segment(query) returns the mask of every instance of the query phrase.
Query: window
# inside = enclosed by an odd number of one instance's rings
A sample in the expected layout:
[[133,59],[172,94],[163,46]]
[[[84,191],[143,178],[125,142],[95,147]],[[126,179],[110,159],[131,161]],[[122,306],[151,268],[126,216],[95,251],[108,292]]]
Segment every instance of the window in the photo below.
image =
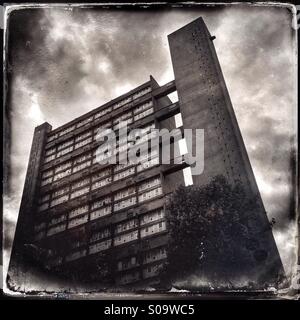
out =
[[55,159],[55,154],[51,155],[46,157],[45,158],[44,162],[46,163],[51,161]]
[[76,124],[76,128],[78,128],[92,121],[93,120],[93,116],[91,116],[87,118],[80,121]]
[[88,185],[87,187],[74,191],[71,194],[71,199],[81,196],[89,192],[90,187]]
[[55,173],[59,172],[60,171],[65,170],[69,168],[70,168],[72,163],[69,161],[67,162],[66,162],[55,167]]
[[148,101],[147,102],[136,107],[135,107],[133,111],[135,115],[140,113],[148,109],[151,109],[153,105],[152,100]]
[[59,173],[55,175],[54,176],[53,180],[56,181],[65,177],[71,174],[71,168],[68,169]]
[[90,239],[90,242],[94,242],[110,236],[110,231],[107,227],[106,229],[101,230],[95,233],[93,233]]
[[146,88],[141,90],[137,92],[133,95],[133,99],[136,99],[150,92],[151,92],[151,87],[146,87]]
[[74,130],[75,128],[75,126],[73,125],[63,130],[58,133],[59,136],[63,136],[63,135],[68,133]]
[[136,219],[132,219],[134,220],[130,220],[122,223],[117,224],[115,228],[115,232],[118,233],[119,233],[129,230],[138,226],[138,221]]
[[93,131],[87,131],[75,137],[75,142],[77,142],[86,138],[90,136],[91,136],[92,132]]
[[157,156],[156,158],[142,162],[143,163],[138,164],[137,168],[137,172],[140,172],[144,170],[148,170],[147,169],[159,164],[159,159]]
[[72,184],[71,188],[73,189],[71,190],[76,189],[82,187],[88,184],[89,182],[89,178],[84,178],[86,179],[79,180]]
[[137,281],[140,279],[139,272],[136,271],[132,273],[128,273],[124,275],[119,278],[118,278],[117,282],[121,285],[123,285]]
[[85,215],[77,218],[75,218],[73,219],[68,222],[68,228],[72,228],[74,227],[85,223],[88,222],[88,214]]
[[107,170],[102,170],[98,172],[97,173],[92,175],[92,180],[93,182],[97,180],[107,176],[111,174],[111,170],[109,169],[105,169]]
[[147,227],[141,229],[141,238],[164,231],[166,230],[166,224],[164,220],[163,222]]
[[175,124],[176,128],[179,128],[183,126],[183,122],[181,113],[178,113],[174,116],[175,120]]
[[164,212],[163,208],[161,208],[146,214],[141,217],[141,222],[140,220],[141,225],[144,225],[158,220],[164,218]]
[[119,171],[123,170],[133,165],[133,163],[128,162],[125,164],[118,164],[114,166],[114,171],[115,173]]
[[73,144],[74,140],[75,139],[71,139],[69,140],[68,140],[58,145],[57,150],[59,150],[64,149],[64,148],[69,146]]
[[160,185],[161,183],[160,177],[155,177],[157,178],[150,179],[142,183],[138,186],[138,190],[139,192],[147,190]]
[[158,188],[145,192],[139,195],[139,202],[143,202],[149,200],[153,198],[161,195],[162,193],[162,189],[163,188],[159,187]]
[[74,165],[79,164],[77,163],[81,163],[85,161],[91,157],[91,152],[87,153],[86,153],[80,156],[75,158],[74,161]]
[[49,177],[53,175],[53,170],[46,170],[48,171],[44,171],[42,175],[42,179],[48,178]]
[[111,183],[111,177],[107,177],[107,178],[100,180],[99,180],[92,184],[92,190],[94,190],[102,187]]
[[124,200],[114,204],[114,211],[118,211],[128,207],[136,204],[136,197],[131,197],[131,198]]
[[130,187],[132,188],[123,189],[115,194],[114,197],[114,201],[117,201],[131,195],[135,194],[135,189],[134,187]]
[[90,137],[84,140],[81,140],[81,141],[75,144],[75,149],[77,149],[86,145],[92,142],[92,137]]
[[132,167],[128,169],[114,174],[114,181],[116,181],[124,178],[134,174],[135,172],[135,167]]
[[105,144],[103,146],[99,146],[97,149],[96,153],[96,157],[94,159],[94,163],[100,162],[101,161],[110,157],[114,154],[116,153],[116,151],[112,146]]
[[47,150],[46,149],[45,155],[48,156],[55,153],[56,152],[56,148],[54,147],[55,148],[51,148]]
[[91,160],[87,161],[78,165],[73,167],[73,173],[77,172],[86,168],[90,166],[91,164]]
[[128,269],[133,267],[136,266],[137,260],[136,262],[136,257],[132,256],[134,257],[132,257],[124,260],[118,261],[117,267],[118,265],[118,270],[120,271]]
[[65,187],[60,189],[58,189],[52,193],[52,198],[58,197],[68,192],[69,192],[69,186]]
[[186,186],[193,185],[193,176],[191,171],[191,167],[187,167],[182,170],[183,172],[184,179],[185,185]]
[[111,198],[109,197],[105,197],[107,198],[103,198],[94,202],[91,204],[91,208],[92,210],[95,209],[100,208],[106,205],[111,203]]
[[111,121],[104,123],[97,126],[94,130],[94,135],[96,140],[99,139],[100,141],[100,138],[105,136],[109,131],[112,127]]
[[45,179],[41,181],[41,186],[43,186],[48,184],[52,182],[53,177],[52,177]]
[[50,142],[57,138],[57,134],[52,134],[54,135],[49,136],[47,140],[47,142]]
[[117,103],[113,105],[113,109],[115,110],[128,103],[132,100],[132,99],[131,95],[130,97],[124,99],[119,102],[117,102]]
[[88,205],[85,205],[74,209],[69,212],[69,218],[72,218],[87,212],[88,210]]
[[144,269],[143,270],[143,276],[145,279],[148,278],[158,275],[159,272],[161,267],[162,267],[162,264],[158,264],[153,266],[150,267],[150,266]]
[[101,117],[111,112],[112,111],[112,107],[108,107],[104,109],[97,112],[94,117],[96,119]]
[[105,207],[100,209],[94,210],[96,211],[91,212],[91,220],[97,219],[101,217],[105,216],[111,213],[111,206],[107,206]]
[[111,240],[109,239],[110,240],[103,241],[89,246],[89,253],[91,254],[106,250],[109,248],[110,248],[111,244]]
[[149,109],[144,111],[134,116],[134,121],[140,120],[141,119],[153,113],[154,112],[153,108],[151,108]]
[[69,196],[68,194],[66,195],[65,195],[59,198],[55,199],[51,201],[51,205],[50,206],[52,207],[56,205],[60,204],[68,200]]
[[143,259],[143,264],[152,263],[150,262],[161,260],[166,258],[167,256],[166,251],[164,247],[160,247],[162,248],[157,248],[153,250],[148,251],[145,255]]
[[49,223],[49,226],[53,226],[54,225],[65,221],[66,219],[66,215],[62,214],[64,215],[61,215],[57,217],[51,219]]
[[71,248],[74,249],[78,248],[84,245],[85,245],[85,241],[83,240],[75,240],[75,241],[71,243]]
[[49,236],[55,234],[56,234],[65,230],[66,228],[66,224],[64,223],[65,224],[61,224],[56,226],[49,229],[48,228],[47,236]]
[[128,125],[128,124],[132,123],[133,119],[132,118],[132,113],[131,111],[126,113],[125,113],[118,117],[113,120],[114,127],[113,128],[115,129],[120,128],[120,122],[123,122],[122,126],[123,125]]
[[128,242],[133,241],[138,239],[138,231],[136,230],[137,231],[132,231],[132,232],[121,235],[114,238],[114,245],[117,246]]
[[73,151],[73,145],[71,146],[66,148],[62,150],[57,153],[57,158],[70,152]]

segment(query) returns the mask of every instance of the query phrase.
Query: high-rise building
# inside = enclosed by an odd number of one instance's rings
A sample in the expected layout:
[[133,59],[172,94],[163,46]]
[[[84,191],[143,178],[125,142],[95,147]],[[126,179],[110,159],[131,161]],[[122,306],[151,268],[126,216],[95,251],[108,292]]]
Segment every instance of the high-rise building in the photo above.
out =
[[[151,158],[145,157],[137,164],[99,164],[96,156],[101,144],[96,137],[100,127],[115,130],[117,137],[117,152],[121,153],[127,142],[126,136],[120,134],[120,123],[127,125],[129,129],[142,128],[143,134],[138,144],[147,144],[153,128],[176,129],[175,115],[181,114],[182,122],[181,129],[204,129],[204,173],[192,177],[194,185],[204,185],[217,175],[224,175],[231,184],[241,181],[249,197],[258,197],[259,210],[250,213],[255,218],[253,230],[260,247],[264,249],[264,263],[254,264],[254,273],[275,276],[284,272],[250,164],[213,44],[213,40],[201,17],[169,35],[169,43],[175,77],[175,80],[160,87],[151,75],[150,80],[133,90],[53,130],[50,124],[44,123],[35,129],[17,226],[11,262],[11,270],[15,270],[27,259],[24,252],[33,252],[43,259],[43,264],[58,272],[97,279],[110,271],[117,285],[155,282],[160,268],[167,256],[166,248],[168,233],[165,217],[165,199],[180,185],[185,184],[184,170],[188,164],[160,164],[160,145],[150,151]],[[172,103],[167,95],[177,90],[178,102]]]

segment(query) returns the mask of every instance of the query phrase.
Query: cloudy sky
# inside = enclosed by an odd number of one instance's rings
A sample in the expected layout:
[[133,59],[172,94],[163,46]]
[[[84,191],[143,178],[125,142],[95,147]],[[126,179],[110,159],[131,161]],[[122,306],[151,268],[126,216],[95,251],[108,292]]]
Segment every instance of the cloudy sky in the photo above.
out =
[[191,9],[167,8],[160,10],[123,10],[47,8],[43,9],[28,9],[13,11],[9,17],[8,67],[10,79],[8,101],[12,129],[10,161],[11,169],[9,189],[5,197],[5,214],[6,238],[5,261],[7,265],[8,251],[18,213],[34,127],[46,121],[55,128],[87,112],[149,80],[150,73],[161,85],[174,79],[167,39],[167,35],[200,16],[204,18],[211,34],[217,36],[214,42],[241,130],[269,218],[276,218],[274,234],[286,271],[290,272],[294,257],[294,230],[291,221],[291,189],[293,173],[291,169],[291,155],[296,127],[296,69],[295,32],[292,26],[292,13],[285,8],[274,7],[219,6],[210,8],[200,7]]

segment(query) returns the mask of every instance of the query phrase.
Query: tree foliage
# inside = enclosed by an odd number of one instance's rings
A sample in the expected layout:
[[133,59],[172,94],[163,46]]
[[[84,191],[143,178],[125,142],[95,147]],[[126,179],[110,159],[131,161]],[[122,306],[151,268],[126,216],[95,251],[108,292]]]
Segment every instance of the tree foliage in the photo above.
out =
[[[168,260],[161,275],[162,280],[181,280],[195,273],[219,281],[227,281],[235,274],[249,267],[251,252],[256,249],[256,241],[248,227],[249,223],[249,213],[257,208],[256,199],[247,199],[240,183],[232,187],[223,176],[217,176],[208,185],[200,187],[196,186],[180,187],[174,192],[167,205],[166,215],[170,239],[168,246]],[[260,259],[264,259],[262,251]]]

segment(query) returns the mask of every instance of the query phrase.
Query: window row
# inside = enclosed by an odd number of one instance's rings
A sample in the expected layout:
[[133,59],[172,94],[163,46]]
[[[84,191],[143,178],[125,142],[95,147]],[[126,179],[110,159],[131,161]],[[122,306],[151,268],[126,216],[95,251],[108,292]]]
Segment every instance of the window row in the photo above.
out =
[[164,264],[160,263],[159,264],[151,265],[146,268],[143,269],[143,278],[145,279],[153,277],[158,275],[160,272]]
[[161,247],[159,248],[155,248],[157,249],[150,250],[146,252],[143,258],[143,264],[147,264],[152,262],[164,259],[167,257],[167,252],[165,247]]
[[[143,260],[144,264],[155,261],[158,261],[166,257],[166,252],[165,248],[160,248],[162,249],[157,249],[150,252],[146,254]],[[112,239],[107,239],[107,240],[96,243],[89,246],[89,254],[94,254],[109,249],[112,245]],[[114,245],[117,246],[137,239],[138,235],[136,231],[120,236],[114,239]],[[135,266],[137,263],[136,257],[132,257],[118,262],[117,267],[119,271],[125,270]],[[76,260],[87,255],[87,249],[82,249],[71,253],[67,254],[65,260],[70,261]],[[147,270],[147,274],[152,273],[157,271],[157,265],[153,265],[143,269]]]
[[[70,185],[58,189],[42,196],[38,210],[40,212],[52,207],[88,193],[92,190],[108,185],[112,182],[111,177],[105,178],[95,182],[90,185],[90,178],[85,178]],[[159,176],[149,179],[141,183],[136,187],[131,187],[120,190],[113,195],[114,205],[114,211],[118,211],[136,204],[137,200],[136,196],[136,192],[138,192],[138,198],[139,202],[143,202],[153,198],[162,194],[161,181],[160,177]],[[95,201],[91,206],[92,209],[96,209],[103,206],[103,199]],[[108,197],[104,199],[111,199]]]
[[93,153],[89,152],[85,154],[77,157],[72,161],[68,161],[53,168],[45,171],[43,172],[42,177],[41,186],[44,186],[51,183],[59,180],[65,177],[75,173],[88,167],[91,166],[92,162],[91,160],[92,154]]
[[141,238],[143,238],[159,232],[165,231],[166,229],[166,222],[164,221],[162,221],[156,224],[150,225],[152,226],[146,227],[141,229]]
[[44,159],[44,163],[47,163],[62,156],[71,152],[88,144],[92,143],[93,139],[91,135],[90,137],[89,137],[78,142],[77,143],[76,141],[74,145],[74,140],[73,138],[72,140],[65,142],[69,144],[69,143],[72,144],[63,149],[59,149],[59,145],[57,148],[57,150],[55,150],[53,154],[49,155],[47,155],[47,153],[49,150],[47,151]]
[[[71,174],[72,161],[69,161],[57,166],[53,169],[50,169],[44,172],[42,176],[43,181],[41,185],[45,185],[54,181],[56,181]],[[135,141],[139,143],[144,142],[151,138],[152,135],[150,134],[151,130],[155,128],[155,124],[153,123],[148,125],[143,128],[139,129],[139,134],[140,138],[139,140],[135,133],[131,133],[126,137],[121,137],[118,142],[119,146],[123,144],[127,141]],[[97,160],[95,155],[100,152],[104,153],[108,147],[104,145],[103,150],[99,147],[92,152],[86,153],[75,158],[73,164],[74,165],[73,172],[81,170],[87,166],[91,165],[90,160],[83,164],[81,163],[93,157]],[[86,144],[91,142],[91,137],[88,137],[77,144],[77,147],[82,146]],[[66,149],[60,151],[58,154],[64,154],[68,152],[73,150],[73,146],[71,146]],[[47,156],[45,162],[55,159],[55,154],[50,154],[52,155]],[[55,174],[53,180],[50,177]],[[125,147],[124,152],[127,148],[127,146],[125,143]],[[122,148],[117,151],[122,152]],[[49,149],[46,153],[51,150],[53,149]],[[87,136],[87,133],[83,134]]]
[[120,271],[126,270],[134,267],[138,265],[137,260],[135,256],[132,257],[128,258],[127,258],[123,260],[119,261],[118,260],[117,266],[117,270]]
[[50,134],[48,138],[48,142],[50,142],[68,133],[73,131],[75,128],[79,128],[88,123],[93,121],[93,119],[97,119],[109,113],[113,110],[117,109],[127,104],[133,100],[138,98],[150,92],[151,92],[151,87],[148,87],[144,89],[137,92],[131,96],[128,97],[113,105],[103,109],[99,111],[94,115],[84,119],[80,121],[75,124],[68,127],[54,134]]
[[151,92],[151,87],[147,87],[139,91],[134,94],[133,95],[133,99],[136,99],[150,92]]
[[[154,249],[150,250],[143,254],[142,263],[145,264],[156,262],[166,258],[167,256],[166,248],[164,247]],[[117,262],[117,266],[116,266],[118,271],[122,271],[126,270],[139,266],[138,260],[137,260],[136,256],[131,256],[133,257],[126,258]]]
[[117,283],[120,285],[125,285],[140,280],[140,275],[139,271],[133,271],[135,272],[127,273],[119,277],[117,277]]
[[[86,223],[89,221],[89,215],[88,204],[72,210],[67,214],[62,214],[52,218],[48,224],[48,229],[46,235],[46,222],[39,223],[34,226],[35,233],[38,235],[40,234],[49,236]],[[152,234],[165,230],[165,225],[164,216],[164,212],[162,208],[160,208],[146,214],[140,218],[140,224],[143,228],[141,230],[141,237],[145,237]],[[130,220],[119,223],[114,226],[114,234],[117,235],[129,231],[138,227],[139,223],[138,219],[135,218]],[[93,233],[90,239],[90,242],[95,242],[111,235],[109,227],[98,231]],[[126,242],[130,237],[120,235],[118,243]],[[97,210],[91,212],[91,220],[93,220],[93,215]],[[109,207],[107,206],[98,210],[102,210]],[[162,220],[156,223],[154,223],[159,220]],[[67,215],[68,217],[68,223],[67,220]],[[149,226],[145,225],[152,224]]]
[[115,110],[127,104],[132,101],[132,96],[130,96],[118,102],[113,105],[113,110]]
[[[73,168],[72,165],[72,161],[69,161],[52,169],[45,171],[42,175],[41,187],[64,178],[70,175],[86,168],[92,165],[91,152],[82,156],[78,157],[73,160]],[[159,153],[157,152],[153,153],[148,153],[140,156],[138,165],[139,167],[138,171],[142,171],[142,170],[155,165],[159,164],[159,158],[155,155]],[[132,166],[132,163],[128,162],[127,164],[118,164],[114,166],[114,171],[116,172],[126,168]],[[138,141],[141,142],[146,141],[149,137],[145,136]],[[154,160],[149,162],[143,160],[148,159],[148,158]],[[93,163],[97,163],[98,159],[95,157]],[[118,180],[122,178],[122,175],[114,180]],[[124,148],[127,148],[126,144]],[[153,158],[156,156],[155,160]],[[125,172],[125,177],[127,176]],[[105,151],[103,148],[103,152]]]

